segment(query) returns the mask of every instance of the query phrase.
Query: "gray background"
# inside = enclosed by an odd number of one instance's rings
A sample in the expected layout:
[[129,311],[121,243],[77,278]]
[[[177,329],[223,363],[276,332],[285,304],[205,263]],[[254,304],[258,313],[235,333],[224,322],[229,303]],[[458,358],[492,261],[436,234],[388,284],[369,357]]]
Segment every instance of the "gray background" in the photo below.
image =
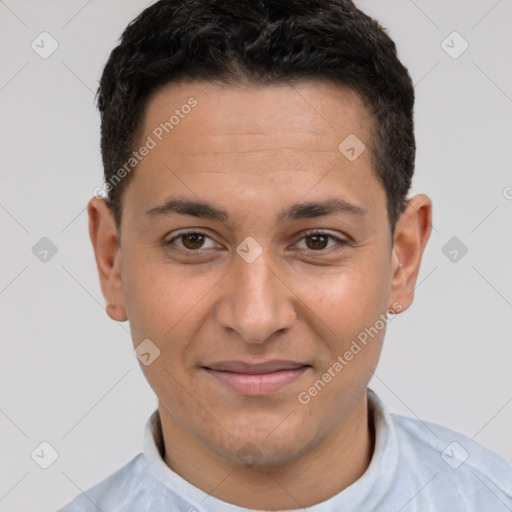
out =
[[[149,3],[141,0],[38,1],[0,0],[0,161],[1,165],[0,214],[2,245],[0,253],[0,300],[1,304],[0,415],[0,511],[53,510],[120,467],[142,450],[143,427],[157,403],[133,355],[128,323],[114,323],[105,313],[87,228],[86,204],[95,188],[103,183],[99,146],[99,117],[93,102],[100,72],[124,27]],[[463,433],[512,461],[512,344],[510,340],[512,297],[511,176],[512,88],[512,1],[363,0],[356,3],[388,29],[416,85],[417,166],[412,194],[423,192],[433,199],[433,232],[425,253],[413,307],[390,322],[381,361],[371,385],[394,412],[438,423]],[[58,459],[46,471],[33,461],[30,454],[45,440],[58,451]],[[455,60],[446,53],[440,43],[455,30],[469,43],[469,48]],[[60,45],[48,59],[41,58],[30,46],[46,30]],[[42,263],[31,250],[42,237],[48,237],[59,251]],[[469,249],[453,263],[441,250],[455,236]],[[460,40],[447,39],[455,52],[461,49]]]

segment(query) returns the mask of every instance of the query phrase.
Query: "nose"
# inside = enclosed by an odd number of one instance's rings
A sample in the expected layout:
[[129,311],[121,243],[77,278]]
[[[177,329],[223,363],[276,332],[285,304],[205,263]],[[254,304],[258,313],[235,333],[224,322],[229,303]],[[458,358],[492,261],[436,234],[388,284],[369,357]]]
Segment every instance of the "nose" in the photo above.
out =
[[228,274],[229,282],[222,298],[216,308],[217,321],[220,326],[231,331],[236,331],[242,340],[249,344],[263,344],[274,335],[290,328],[296,320],[295,295],[266,255],[265,249],[258,259],[249,264],[240,257],[235,258],[232,271]]

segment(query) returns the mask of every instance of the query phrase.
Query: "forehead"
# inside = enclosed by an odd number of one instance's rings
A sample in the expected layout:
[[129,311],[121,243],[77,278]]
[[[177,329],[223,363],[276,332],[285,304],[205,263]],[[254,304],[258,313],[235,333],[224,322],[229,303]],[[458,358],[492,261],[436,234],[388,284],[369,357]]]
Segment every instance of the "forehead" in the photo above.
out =
[[[168,195],[186,196],[194,200],[215,199],[219,205],[243,208],[244,203],[252,208],[277,206],[281,212],[283,203],[295,203],[305,195],[308,200],[337,190],[344,193],[342,198],[354,204],[371,203],[369,207],[378,207],[384,193],[372,169],[370,142],[373,119],[359,95],[352,90],[331,84],[308,82],[295,85],[231,86],[200,82],[184,82],[163,87],[149,101],[144,115],[139,145],[152,139],[154,146],[138,165],[127,192],[136,187],[138,202],[146,210],[164,203]],[[376,202],[374,194],[381,194]]]
[[[243,132],[252,135],[265,135],[271,133],[285,132],[290,137],[300,139],[302,135],[328,149],[332,149],[332,144],[348,130],[356,130],[362,139],[369,139],[373,118],[358,93],[347,87],[327,82],[304,82],[296,84],[244,85],[232,85],[191,81],[165,85],[155,93],[148,102],[142,124],[144,133],[150,133],[161,123],[168,122],[175,112],[180,119],[173,119],[172,138],[177,142],[190,134],[184,121],[187,117],[192,118],[195,126],[204,135],[208,132],[219,136]],[[191,109],[187,108],[187,103],[191,103],[191,97],[198,103]]]

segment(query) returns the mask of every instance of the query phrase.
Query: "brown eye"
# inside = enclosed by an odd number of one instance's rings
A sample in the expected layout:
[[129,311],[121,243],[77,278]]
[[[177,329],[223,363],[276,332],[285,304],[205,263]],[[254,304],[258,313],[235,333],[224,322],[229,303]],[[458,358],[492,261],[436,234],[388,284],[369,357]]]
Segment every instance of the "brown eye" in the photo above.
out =
[[200,248],[204,242],[204,235],[197,233],[191,233],[189,234],[181,235],[182,242],[185,247],[192,250]]
[[299,243],[304,242],[305,247],[300,247],[298,248],[314,251],[327,253],[334,251],[339,250],[349,243],[345,240],[337,237],[328,233],[320,232],[310,232],[303,236]]
[[329,236],[321,234],[317,234],[315,235],[310,235],[305,237],[305,240],[308,240],[312,242],[310,243],[305,242],[309,249],[316,250],[326,249],[325,248],[328,242]]
[[[191,231],[183,233],[177,235],[166,242],[165,241],[165,245],[172,247],[174,245],[181,249],[185,251],[190,251],[199,252],[198,249],[209,249],[214,247],[215,243],[209,236],[205,234],[200,232]],[[204,247],[205,243],[209,240],[211,241],[210,247]]]

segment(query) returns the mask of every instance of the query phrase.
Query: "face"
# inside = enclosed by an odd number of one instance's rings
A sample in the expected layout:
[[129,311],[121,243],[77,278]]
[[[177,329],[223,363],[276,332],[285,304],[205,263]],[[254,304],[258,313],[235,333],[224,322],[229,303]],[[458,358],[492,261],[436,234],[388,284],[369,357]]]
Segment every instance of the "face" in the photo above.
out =
[[[135,348],[149,338],[151,361],[159,348],[159,356],[141,369],[158,397],[161,415],[225,460],[235,461],[246,454],[263,463],[288,462],[329,436],[348,418],[363,395],[378,361],[384,336],[386,312],[401,312],[409,306],[422,248],[429,234],[399,239],[392,248],[385,192],[372,169],[370,141],[372,118],[356,93],[327,84],[224,86],[194,82],[166,86],[151,99],[144,117],[140,145],[150,145],[123,194],[121,247],[112,251],[115,270],[102,279],[103,292],[116,304],[118,319],[129,318]],[[398,264],[400,250],[410,274],[402,275]]]

